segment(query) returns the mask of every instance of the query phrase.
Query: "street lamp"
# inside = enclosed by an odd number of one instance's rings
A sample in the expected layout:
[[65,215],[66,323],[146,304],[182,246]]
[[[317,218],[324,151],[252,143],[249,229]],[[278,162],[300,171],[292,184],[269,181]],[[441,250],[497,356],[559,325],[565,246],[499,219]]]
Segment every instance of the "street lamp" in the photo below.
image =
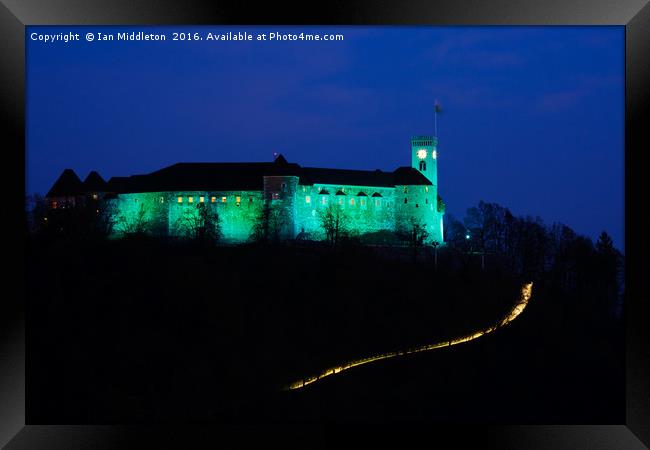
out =
[[432,243],[432,245],[434,248],[434,270],[437,271],[437,259],[438,261],[437,254],[437,249],[440,243],[439,242],[434,240]]

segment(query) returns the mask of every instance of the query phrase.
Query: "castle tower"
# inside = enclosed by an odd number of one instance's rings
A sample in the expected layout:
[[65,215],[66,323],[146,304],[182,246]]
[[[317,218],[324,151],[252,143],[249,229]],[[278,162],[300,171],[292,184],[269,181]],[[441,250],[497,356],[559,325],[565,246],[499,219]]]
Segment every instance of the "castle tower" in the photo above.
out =
[[427,230],[431,239],[443,244],[443,224],[444,206],[439,202],[438,195],[437,158],[437,138],[433,136],[425,136],[412,136],[411,143],[412,167],[422,173],[432,184],[426,195],[428,197],[426,201],[430,208],[426,213]]
[[411,141],[412,167],[418,170],[437,188],[437,138],[432,136],[412,136]]

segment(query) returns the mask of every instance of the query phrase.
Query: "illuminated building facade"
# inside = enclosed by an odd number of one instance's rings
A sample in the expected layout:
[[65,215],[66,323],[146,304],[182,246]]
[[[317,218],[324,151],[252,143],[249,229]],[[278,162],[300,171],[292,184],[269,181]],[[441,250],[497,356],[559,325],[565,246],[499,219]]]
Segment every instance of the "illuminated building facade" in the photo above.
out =
[[398,168],[392,172],[337,169],[311,168],[288,162],[281,154],[269,163],[179,163],[148,174],[111,178],[107,183],[94,171],[82,182],[71,169],[66,169],[46,196],[49,209],[76,207],[93,198],[104,208],[110,207],[116,217],[113,234],[119,236],[133,229],[135,223],[152,235],[181,236],[186,234],[187,218],[198,215],[199,206],[216,214],[223,240],[227,242],[243,242],[249,240],[261,220],[272,221],[282,239],[304,238],[321,240],[325,235],[323,217],[325,213],[334,211],[349,232],[361,234],[386,231],[411,233],[415,227],[426,230],[426,241],[443,243],[443,223],[444,205],[438,193],[437,170],[437,139],[430,136],[415,136],[410,139],[411,166]]

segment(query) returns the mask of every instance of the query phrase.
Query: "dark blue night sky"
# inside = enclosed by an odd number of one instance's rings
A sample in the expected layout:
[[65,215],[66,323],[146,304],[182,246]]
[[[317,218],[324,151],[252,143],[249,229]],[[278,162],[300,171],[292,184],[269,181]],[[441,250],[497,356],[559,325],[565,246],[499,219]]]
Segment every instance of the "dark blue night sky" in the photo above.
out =
[[[274,151],[304,166],[390,170],[410,164],[409,136],[433,133],[433,103],[438,98],[444,112],[438,116],[440,192],[451,214],[461,219],[466,209],[483,200],[509,207],[514,214],[540,216],[546,223],[561,222],[594,239],[605,229],[620,249],[624,244],[624,27],[278,27],[28,27],[27,34],[27,193],[45,193],[64,168],[73,168],[82,179],[93,169],[106,178],[149,172],[182,161],[272,161]],[[344,42],[266,41],[172,42],[172,31],[225,32],[343,33]],[[139,31],[168,34],[166,42],[85,42],[85,32]],[[45,43],[29,39],[32,32],[55,34],[69,32],[80,33],[81,42]]]

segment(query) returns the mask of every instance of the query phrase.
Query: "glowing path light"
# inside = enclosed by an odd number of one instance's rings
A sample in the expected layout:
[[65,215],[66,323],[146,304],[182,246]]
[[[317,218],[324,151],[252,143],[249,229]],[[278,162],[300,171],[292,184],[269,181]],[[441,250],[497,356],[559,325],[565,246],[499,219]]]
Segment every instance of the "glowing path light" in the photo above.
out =
[[438,343],[425,345],[403,351],[399,351],[371,356],[366,358],[355,360],[342,365],[326,369],[318,375],[299,380],[285,387],[284,390],[292,390],[299,389],[324,378],[341,372],[360,365],[367,364],[372,362],[415,353],[433,350],[438,348],[456,345],[476,339],[510,323],[518,317],[523,311],[531,298],[533,282],[522,285],[520,299],[503,319],[495,325],[465,336],[440,342]]

